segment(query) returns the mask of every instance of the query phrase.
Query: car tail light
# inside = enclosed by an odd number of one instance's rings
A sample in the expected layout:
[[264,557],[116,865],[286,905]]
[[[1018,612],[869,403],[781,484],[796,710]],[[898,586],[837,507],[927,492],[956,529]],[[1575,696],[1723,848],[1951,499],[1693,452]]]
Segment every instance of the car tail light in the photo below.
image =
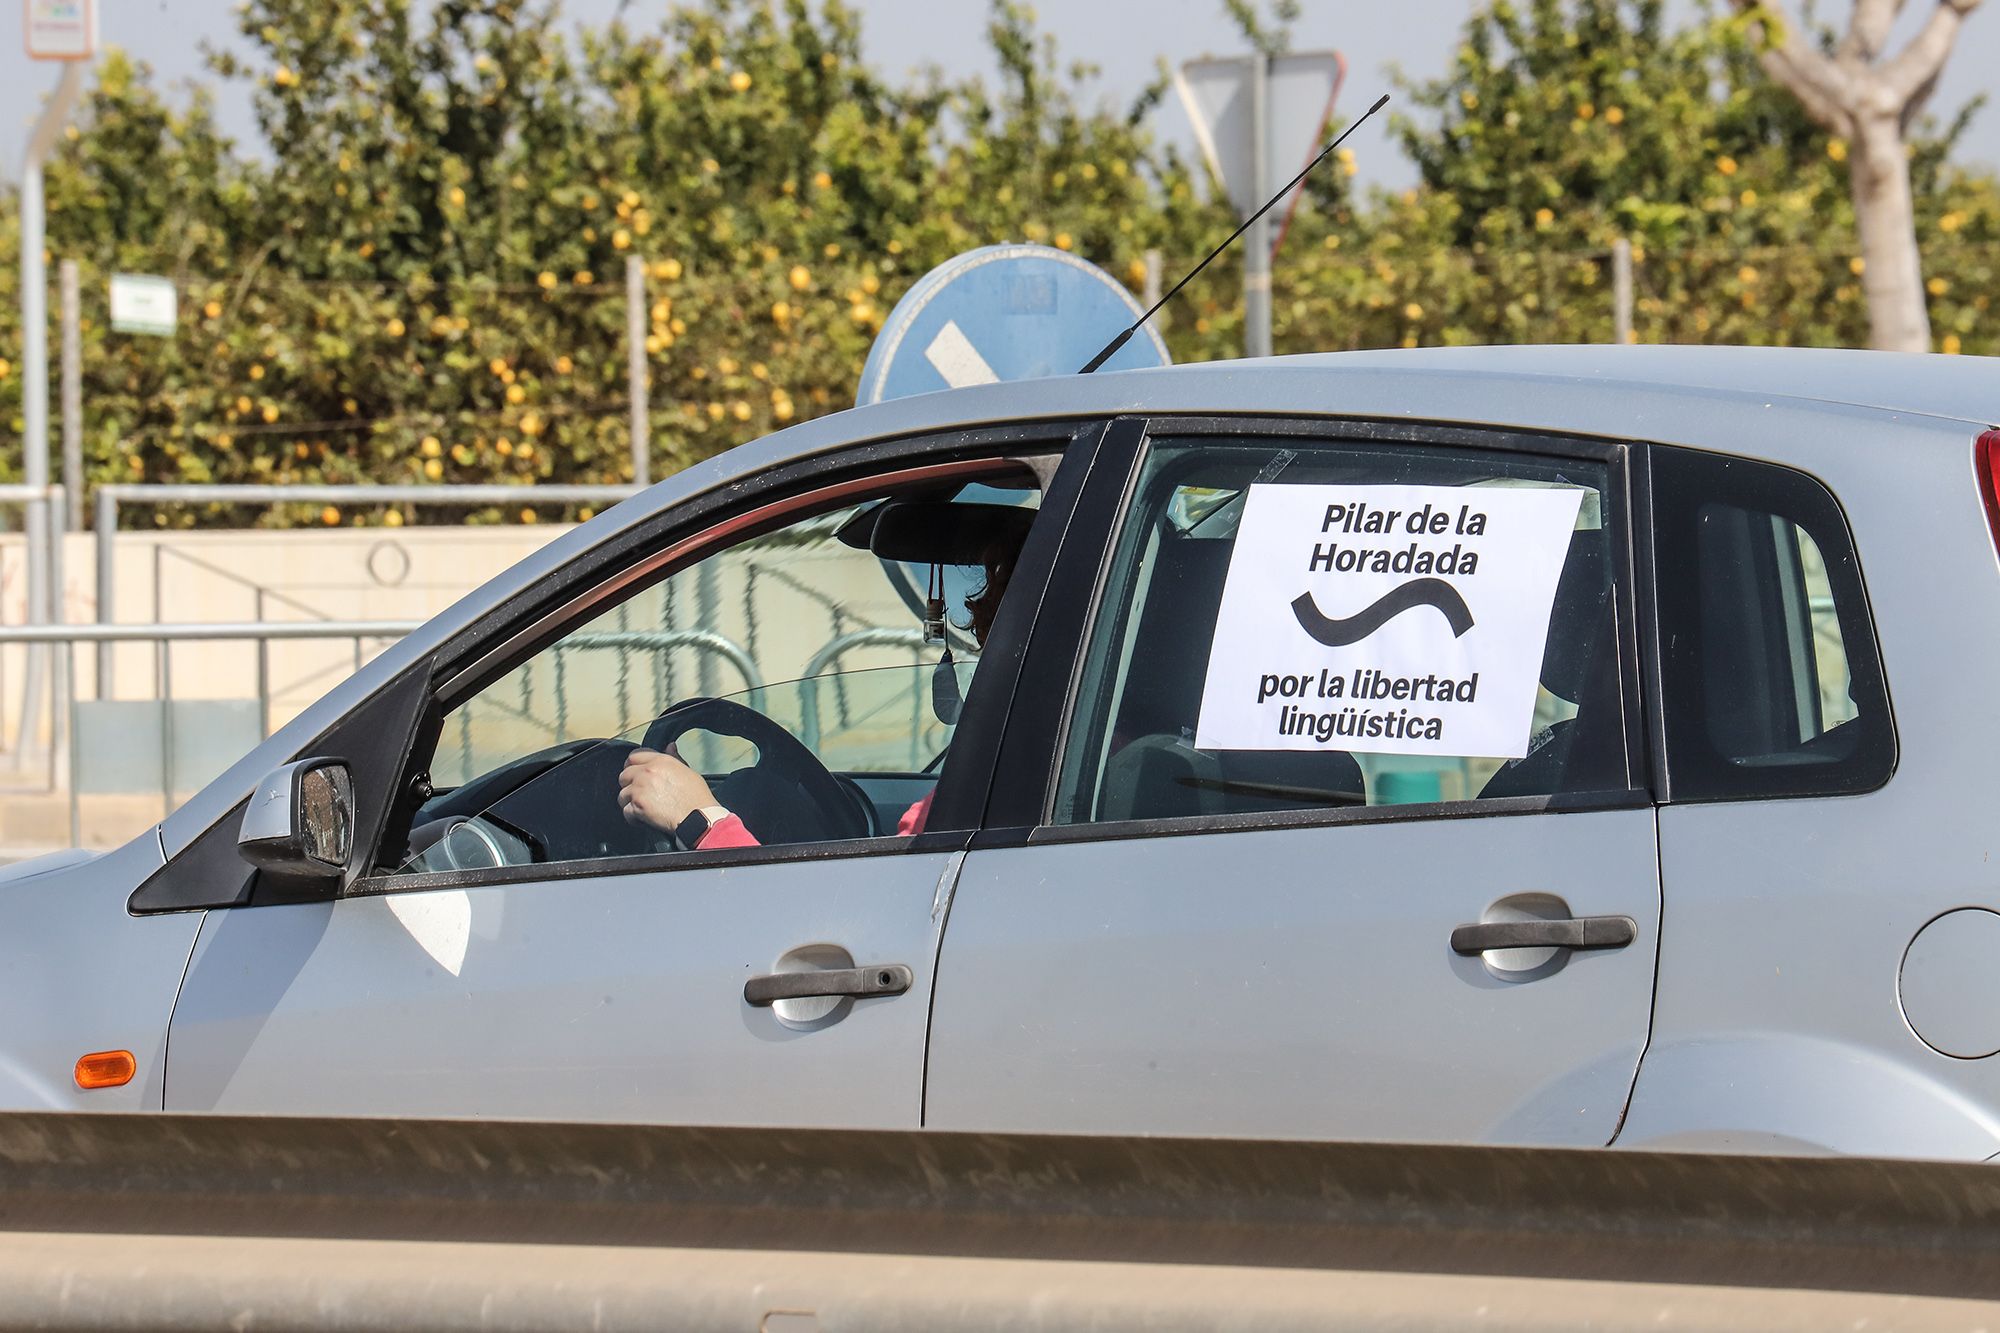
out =
[[1984,432],[1977,442],[1975,462],[1989,518],[1989,525],[1996,541],[2000,544],[2000,428]]
[[136,1072],[136,1059],[130,1050],[114,1050],[85,1054],[77,1060],[74,1072],[75,1083],[82,1089],[90,1090],[123,1086],[132,1080]]

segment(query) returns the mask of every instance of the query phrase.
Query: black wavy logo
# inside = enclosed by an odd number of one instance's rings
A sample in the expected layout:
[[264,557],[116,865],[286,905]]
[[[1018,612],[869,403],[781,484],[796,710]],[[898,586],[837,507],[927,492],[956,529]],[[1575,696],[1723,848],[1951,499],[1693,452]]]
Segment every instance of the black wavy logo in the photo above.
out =
[[1320,611],[1310,592],[1303,593],[1290,604],[1301,627],[1315,640],[1329,647],[1347,646],[1367,637],[1395,616],[1419,606],[1433,606],[1445,616],[1456,638],[1473,627],[1474,619],[1462,596],[1448,583],[1438,578],[1419,578],[1400,585],[1354,615],[1339,619],[1327,617]]

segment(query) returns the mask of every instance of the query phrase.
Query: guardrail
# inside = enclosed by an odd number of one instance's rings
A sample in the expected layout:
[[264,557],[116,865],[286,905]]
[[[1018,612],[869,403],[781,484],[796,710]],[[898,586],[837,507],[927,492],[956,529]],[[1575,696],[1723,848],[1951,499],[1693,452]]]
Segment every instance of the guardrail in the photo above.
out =
[[2000,1280],[2000,1172],[1979,1165],[1530,1149],[550,1124],[26,1113],[0,1119],[0,1327],[329,1327],[847,1329],[1684,1328],[1963,1327],[1992,1322]]
[[[822,726],[819,705],[819,682],[825,671],[848,652],[869,647],[898,647],[907,650],[920,659],[931,641],[922,629],[906,627],[868,627],[837,635],[814,654],[801,673],[801,741],[816,752],[820,745]],[[915,720],[921,717],[928,683],[913,672],[911,694],[913,723],[910,734],[913,747],[922,726]],[[909,760],[914,768],[921,760],[913,750]]]

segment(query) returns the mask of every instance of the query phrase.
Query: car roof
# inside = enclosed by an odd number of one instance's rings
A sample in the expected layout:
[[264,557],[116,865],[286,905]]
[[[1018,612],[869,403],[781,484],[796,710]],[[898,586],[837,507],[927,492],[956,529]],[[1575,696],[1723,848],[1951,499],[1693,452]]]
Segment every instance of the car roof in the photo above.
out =
[[1169,367],[991,383],[895,399],[807,421],[720,456],[744,467],[803,457],[848,444],[918,432],[1061,418],[1188,414],[1358,415],[1467,422],[1670,442],[1698,406],[1698,415],[1780,405],[1799,411],[1876,412],[1943,420],[1983,429],[2000,423],[2000,358],[1824,349],[1672,346],[1541,345],[1357,351],[1183,364]]
[[1946,417],[1984,425],[2000,424],[2000,358],[1891,353],[1852,349],[1657,345],[1529,345],[1515,346],[1447,347],[1350,352],[1286,358],[1287,362],[1310,365],[1488,372],[1507,375],[1622,382],[1671,389],[1767,395],[1902,413]]

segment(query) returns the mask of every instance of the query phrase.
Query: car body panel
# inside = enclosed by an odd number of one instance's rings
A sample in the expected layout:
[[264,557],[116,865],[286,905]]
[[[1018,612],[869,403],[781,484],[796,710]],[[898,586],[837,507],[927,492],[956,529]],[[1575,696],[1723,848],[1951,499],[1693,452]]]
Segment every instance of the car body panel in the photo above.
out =
[[[940,877],[956,865],[949,852],[845,857],[803,863],[678,870],[361,896],[325,903],[211,912],[174,1015],[169,1111],[335,1115],[508,1116],[557,1120],[872,1128],[917,1128]],[[846,948],[856,964],[904,963],[916,976],[907,994],[858,999],[831,1021],[800,1028],[743,999],[746,979],[778,969],[782,955],[805,946]]]
[[[134,887],[163,863],[157,834],[151,831],[107,855],[27,874],[0,885],[0,1010],[7,1015],[6,1038],[0,1045],[0,1108],[127,1112],[161,1109],[169,1017],[202,917],[199,913],[133,918],[123,907]],[[74,1064],[82,1054],[128,1049],[136,1060],[137,1076],[121,1087],[81,1090],[74,1081]]]
[[[925,1124],[949,1130],[1448,1142],[1469,1141],[1601,1146],[1614,1136],[1648,1030],[1659,905],[1651,808],[1567,814],[1532,813],[1051,844],[970,852],[951,909],[934,1012]],[[1453,927],[1478,920],[1495,899],[1526,892],[1557,895],[1575,915],[1626,915],[1638,922],[1637,941],[1624,949],[1576,952],[1551,974],[1507,978],[1448,947]]]
[[[1991,701],[1992,663],[2000,661],[2000,604],[1995,598],[1996,551],[1979,496],[1970,429],[1930,420],[1859,423],[1830,418],[1809,434],[1772,433],[1760,452],[1773,461],[1810,470],[1827,482],[1848,516],[1875,621],[1899,739],[1898,768],[1886,786],[1864,796],[1668,805],[1659,814],[1666,905],[1653,1045],[1644,1062],[1621,1144],[1760,1148],[1777,1139],[1829,1151],[1983,1159],[2000,1147],[2000,1059],[1963,1060],[1935,1052],[1911,1031],[1898,1002],[1898,971],[1911,940],[1933,917],[1960,906],[2000,907],[2000,831],[1992,812],[2000,723]],[[2000,1046],[2000,1013],[1990,1023]]]
[[1321,359],[1347,365],[1417,366],[1434,371],[1466,369],[1495,373],[1687,387],[1866,408],[1904,415],[1932,416],[1988,424],[2000,422],[2000,370],[1991,359],[1892,353],[1852,349],[1803,349],[1708,346],[1641,347],[1609,345],[1447,347],[1341,353]]

